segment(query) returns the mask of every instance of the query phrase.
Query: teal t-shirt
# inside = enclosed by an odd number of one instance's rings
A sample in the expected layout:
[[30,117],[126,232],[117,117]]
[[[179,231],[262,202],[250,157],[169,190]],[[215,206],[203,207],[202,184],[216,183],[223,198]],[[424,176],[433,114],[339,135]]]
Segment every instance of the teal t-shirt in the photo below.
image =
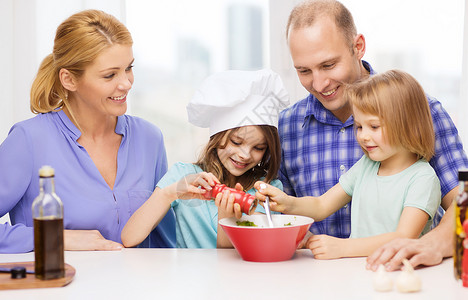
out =
[[[216,248],[217,236],[218,214],[218,209],[213,200],[207,200],[195,199],[185,200],[177,199],[171,204],[176,216],[176,244],[177,248]],[[188,175],[203,172],[201,168],[193,164],[179,162],[173,165],[158,183],[157,186],[163,188],[168,186]],[[278,188],[282,189],[282,183],[278,180],[273,180],[270,184]],[[264,213],[264,208],[259,204],[255,211]],[[253,195],[257,191],[253,188],[246,192]]]
[[350,238],[357,238],[373,236],[389,232],[394,232],[397,228],[404,207],[414,207],[422,210],[428,214],[428,220],[422,234],[428,233],[433,218],[441,202],[441,192],[439,179],[430,164],[424,160],[419,160],[405,170],[390,176],[378,176],[380,162],[373,161],[364,155],[351,169],[340,177],[339,182],[347,194],[352,197],[351,214],[351,233]]

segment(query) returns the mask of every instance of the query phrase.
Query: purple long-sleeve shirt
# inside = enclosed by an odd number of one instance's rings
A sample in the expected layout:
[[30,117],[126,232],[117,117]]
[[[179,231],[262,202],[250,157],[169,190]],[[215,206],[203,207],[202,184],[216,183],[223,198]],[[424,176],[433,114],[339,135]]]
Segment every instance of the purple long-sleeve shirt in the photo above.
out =
[[[118,117],[115,133],[123,135],[117,158],[117,173],[113,190],[108,186],[84,147],[77,142],[80,132],[63,111],[42,114],[14,125],[5,141],[0,146],[0,217],[9,212],[11,224],[0,224],[0,253],[14,253],[33,251],[33,222],[31,208],[32,202],[39,192],[39,185],[38,169],[44,165],[51,165],[55,170],[55,178],[56,192],[64,204],[64,229],[79,229],[84,230],[97,229],[105,238],[121,243],[121,231],[131,215],[149,198],[157,183],[167,170],[167,161],[162,134],[159,128],[139,118],[126,115]],[[171,209],[164,219],[140,246],[145,247],[175,247],[175,218]]]

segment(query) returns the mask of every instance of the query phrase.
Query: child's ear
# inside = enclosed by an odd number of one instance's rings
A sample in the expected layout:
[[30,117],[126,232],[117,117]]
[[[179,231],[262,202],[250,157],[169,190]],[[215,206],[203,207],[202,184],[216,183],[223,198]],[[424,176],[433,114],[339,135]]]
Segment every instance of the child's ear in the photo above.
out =
[[77,87],[77,81],[75,77],[69,70],[62,68],[59,72],[59,76],[62,86],[66,89],[70,91],[76,91]]

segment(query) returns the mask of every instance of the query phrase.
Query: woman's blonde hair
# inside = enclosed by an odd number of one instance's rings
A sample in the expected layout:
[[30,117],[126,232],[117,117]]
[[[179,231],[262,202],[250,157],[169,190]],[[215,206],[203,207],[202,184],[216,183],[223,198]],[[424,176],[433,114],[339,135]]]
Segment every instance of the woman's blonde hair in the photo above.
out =
[[280,142],[277,128],[269,125],[257,125],[264,135],[267,144],[267,148],[259,164],[239,177],[234,179],[230,173],[226,169],[223,165],[217,153],[217,149],[224,149],[228,144],[232,135],[238,131],[242,127],[226,130],[213,135],[210,139],[204,150],[196,163],[202,170],[213,173],[221,182],[229,185],[238,182],[242,185],[245,190],[251,189],[256,181],[263,177],[267,183],[276,178],[280,166],[281,154]]
[[68,99],[68,91],[62,86],[59,76],[60,69],[67,69],[77,80],[83,74],[86,67],[91,64],[102,51],[115,44],[124,45],[132,45],[133,41],[130,33],[126,27],[118,20],[113,16],[98,10],[85,10],[71,16],[62,23],[57,29],[54,43],[53,52],[46,57],[42,62],[32,86],[30,96],[30,104],[32,113],[46,113],[51,111],[63,109],[66,106],[69,110]]
[[[353,108],[357,108],[362,112],[378,116],[383,125],[382,128],[384,136],[391,145],[400,145],[411,152],[417,154],[419,158],[423,158],[428,161],[434,156],[435,138],[432,119],[427,98],[420,84],[412,76],[405,72],[397,70],[391,70],[384,73],[371,76],[364,80],[348,86],[345,90],[345,96],[350,102]],[[368,154],[364,148],[363,151]]]

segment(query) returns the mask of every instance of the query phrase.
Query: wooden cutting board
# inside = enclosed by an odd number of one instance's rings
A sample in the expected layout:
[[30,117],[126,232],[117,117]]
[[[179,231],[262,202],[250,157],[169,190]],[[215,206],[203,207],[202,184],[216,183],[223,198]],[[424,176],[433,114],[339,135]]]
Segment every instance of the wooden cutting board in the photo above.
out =
[[[41,280],[36,278],[34,274],[26,274],[26,278],[16,279],[12,279],[10,273],[0,273],[0,290],[17,289],[45,288],[66,286],[68,284],[72,281],[75,274],[75,268],[68,264],[65,264],[65,277],[63,278],[47,280]],[[34,262],[15,262],[13,263],[0,263],[0,267],[11,268],[20,266],[24,267],[28,270],[34,270]]]

